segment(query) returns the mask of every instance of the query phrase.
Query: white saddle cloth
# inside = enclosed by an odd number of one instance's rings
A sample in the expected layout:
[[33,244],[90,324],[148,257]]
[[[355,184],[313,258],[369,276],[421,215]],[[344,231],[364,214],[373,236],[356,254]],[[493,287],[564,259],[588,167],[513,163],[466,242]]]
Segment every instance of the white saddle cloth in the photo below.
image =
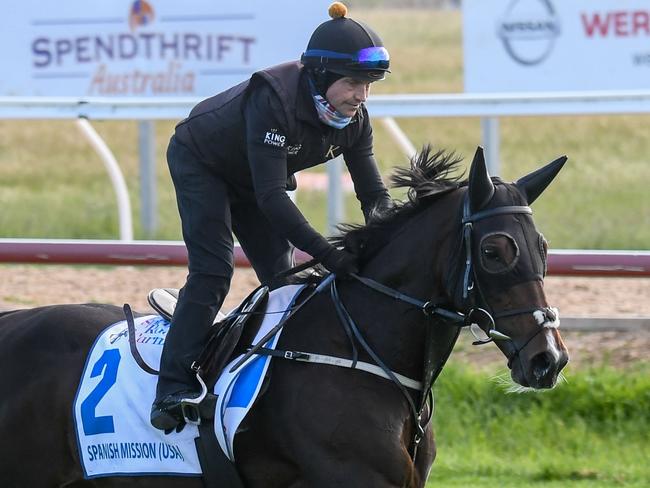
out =
[[[179,433],[165,434],[149,425],[150,408],[155,394],[157,376],[147,373],[137,365],[130,351],[126,321],[121,321],[108,327],[100,334],[88,355],[74,403],[73,410],[80,457],[86,478],[122,475],[174,475],[199,476],[201,471],[194,440],[199,434],[196,426],[188,425]],[[214,393],[218,396],[214,423],[215,433],[221,447],[228,457],[234,461],[233,442],[238,428],[255,401],[270,363],[270,356],[253,356],[233,373],[228,372],[239,357],[226,367],[222,376],[215,385]],[[151,315],[135,319],[137,348],[144,361],[155,370],[159,369],[161,351],[170,324],[160,317]],[[270,293],[266,311],[271,312],[286,311],[292,304],[304,285],[290,285]],[[254,342],[255,344],[285,316],[287,312],[266,314]],[[265,347],[274,348],[280,336],[280,330]]]

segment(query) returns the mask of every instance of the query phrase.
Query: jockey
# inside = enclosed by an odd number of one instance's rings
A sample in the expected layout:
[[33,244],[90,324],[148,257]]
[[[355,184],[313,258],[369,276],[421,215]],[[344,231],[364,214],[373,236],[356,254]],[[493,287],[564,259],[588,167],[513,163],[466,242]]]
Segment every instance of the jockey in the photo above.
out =
[[334,247],[310,225],[285,192],[295,189],[294,173],[343,154],[366,220],[374,210],[387,207],[391,201],[374,160],[372,130],[365,105],[371,83],[384,79],[389,67],[389,55],[378,35],[367,26],[346,16],[347,8],[337,1],[328,8],[331,19],[321,24],[313,33],[301,60],[278,65],[255,73],[246,81],[199,103],[177,126],[168,146],[167,159],[176,194],[189,263],[187,281],[181,290],[162,353],[156,397],[151,410],[151,424],[158,429],[172,429],[182,423],[181,400],[198,396],[198,385],[190,366],[199,356],[214,318],[228,292],[233,271],[233,232],[250,261],[261,283],[272,288],[285,284],[276,275],[293,267],[293,250],[296,246],[320,261],[326,269],[341,277],[357,271],[357,260],[351,252]]

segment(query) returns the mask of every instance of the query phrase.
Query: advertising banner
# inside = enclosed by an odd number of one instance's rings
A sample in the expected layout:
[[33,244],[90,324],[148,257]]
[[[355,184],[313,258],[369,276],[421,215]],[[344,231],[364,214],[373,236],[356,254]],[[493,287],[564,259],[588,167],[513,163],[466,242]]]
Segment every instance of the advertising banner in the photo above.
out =
[[627,90],[650,89],[650,1],[641,0],[463,0],[464,69],[465,92],[540,91]]
[[23,0],[6,7],[0,23],[0,59],[3,67],[0,79],[0,96],[180,96],[191,97],[212,95],[247,78],[254,71],[282,62],[298,59],[305,48],[311,33],[318,24],[328,19],[327,8],[329,1],[312,0],[308,2],[248,0],[229,2],[217,0],[186,0],[182,2],[167,0],[120,0],[45,2],[41,0]]

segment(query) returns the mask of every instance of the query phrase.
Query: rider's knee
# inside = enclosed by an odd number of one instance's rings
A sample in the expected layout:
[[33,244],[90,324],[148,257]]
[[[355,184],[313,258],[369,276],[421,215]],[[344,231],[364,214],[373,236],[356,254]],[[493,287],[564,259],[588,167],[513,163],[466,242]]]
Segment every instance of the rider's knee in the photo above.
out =
[[212,275],[200,273],[190,273],[183,289],[183,293],[190,296],[192,301],[208,305],[218,304],[222,303],[230,288],[231,276],[226,276]]

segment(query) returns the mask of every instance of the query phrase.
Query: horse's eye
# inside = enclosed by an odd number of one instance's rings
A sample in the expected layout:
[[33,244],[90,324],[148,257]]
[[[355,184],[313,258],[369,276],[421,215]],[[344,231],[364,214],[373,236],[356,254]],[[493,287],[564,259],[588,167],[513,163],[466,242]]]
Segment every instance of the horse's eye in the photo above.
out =
[[501,258],[497,250],[492,248],[487,248],[483,250],[483,254],[485,258],[485,259],[497,262],[501,262]]
[[483,269],[490,273],[503,273],[508,271],[514,267],[517,261],[519,254],[518,247],[513,237],[503,232],[496,232],[484,236],[480,244],[480,260]]

